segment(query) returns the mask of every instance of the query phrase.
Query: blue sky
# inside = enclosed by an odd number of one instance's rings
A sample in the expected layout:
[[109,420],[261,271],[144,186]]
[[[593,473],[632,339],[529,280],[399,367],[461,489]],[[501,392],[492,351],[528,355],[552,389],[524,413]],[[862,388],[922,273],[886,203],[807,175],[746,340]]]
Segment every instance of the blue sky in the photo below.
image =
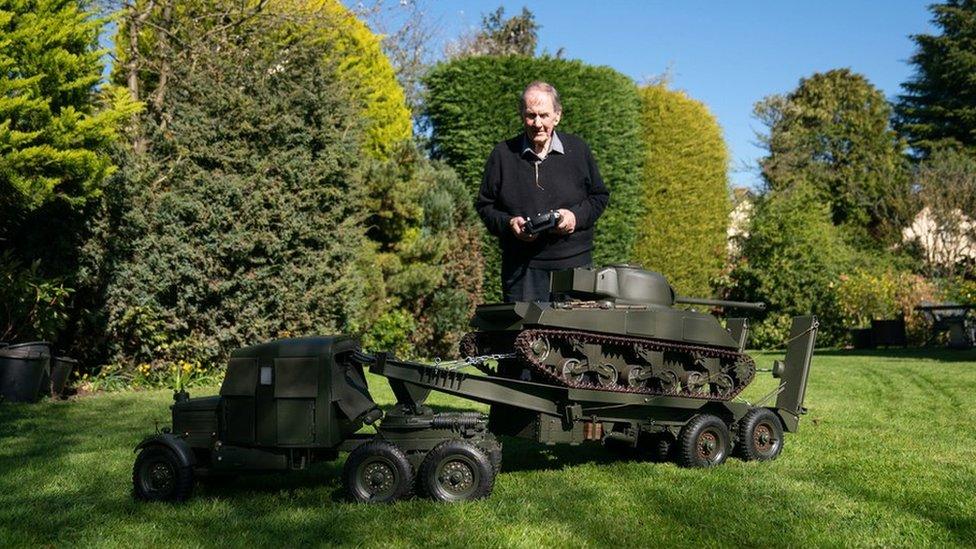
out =
[[540,51],[565,49],[565,56],[598,65],[608,65],[640,82],[666,72],[671,76],[672,86],[705,103],[719,119],[731,151],[730,181],[736,186],[757,186],[759,181],[755,166],[763,151],[755,145],[755,132],[763,128],[751,115],[753,103],[770,94],[790,92],[803,76],[845,66],[864,75],[890,99],[900,93],[900,84],[914,73],[907,61],[915,50],[910,34],[935,33],[927,7],[931,2],[903,0],[823,0],[815,2],[773,1],[708,2],[620,1],[539,1],[429,0],[421,4],[437,28],[438,55],[444,42],[480,27],[481,15],[504,5],[506,16],[518,14],[524,5],[534,13],[540,28]]

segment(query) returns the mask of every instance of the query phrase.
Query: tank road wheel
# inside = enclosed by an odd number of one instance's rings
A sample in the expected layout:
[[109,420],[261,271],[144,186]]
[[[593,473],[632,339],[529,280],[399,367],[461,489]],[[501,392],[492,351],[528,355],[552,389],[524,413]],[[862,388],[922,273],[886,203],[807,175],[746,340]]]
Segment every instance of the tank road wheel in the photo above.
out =
[[563,379],[576,383],[579,383],[583,381],[586,370],[581,361],[574,358],[570,358],[562,361],[559,370]]
[[170,449],[161,445],[151,445],[142,449],[138,455],[133,468],[133,494],[136,499],[145,501],[183,502],[191,496],[194,481],[192,467],[183,464],[176,454]]
[[784,441],[782,425],[780,419],[773,412],[766,408],[758,408],[750,411],[739,421],[734,452],[736,456],[746,461],[756,460],[761,461],[773,460],[781,453]]
[[670,369],[665,369],[657,374],[656,379],[662,391],[666,393],[676,391],[680,389],[680,380],[678,374],[674,371]]
[[541,363],[549,357],[551,351],[551,347],[547,338],[543,335],[539,335],[530,342],[529,347],[530,350],[534,359]]
[[410,497],[413,484],[413,472],[410,464],[403,452],[393,444],[379,440],[372,440],[361,445],[351,452],[344,466],[343,473],[343,483],[349,498],[356,502],[392,502]]
[[418,475],[418,488],[422,494],[434,500],[447,502],[478,499],[489,496],[493,487],[496,472],[486,454],[472,443],[458,439],[451,439],[441,443],[428,453],[420,467]]
[[708,390],[707,378],[702,373],[695,371],[690,371],[686,373],[684,380],[684,385],[687,392],[691,394],[697,394],[706,393]]
[[734,388],[734,381],[731,376],[724,374],[719,374],[713,377],[711,381],[711,390],[714,395],[721,397],[725,397],[731,394]]
[[612,364],[606,363],[602,363],[592,369],[597,384],[602,387],[610,387],[616,385],[619,375],[617,369]]
[[678,437],[677,458],[678,464],[684,467],[710,467],[722,464],[727,459],[730,445],[730,435],[727,425],[719,418],[710,414],[701,414],[692,418],[682,429]]
[[640,366],[631,366],[628,370],[626,376],[627,386],[634,388],[646,387],[649,376],[644,373],[644,369]]

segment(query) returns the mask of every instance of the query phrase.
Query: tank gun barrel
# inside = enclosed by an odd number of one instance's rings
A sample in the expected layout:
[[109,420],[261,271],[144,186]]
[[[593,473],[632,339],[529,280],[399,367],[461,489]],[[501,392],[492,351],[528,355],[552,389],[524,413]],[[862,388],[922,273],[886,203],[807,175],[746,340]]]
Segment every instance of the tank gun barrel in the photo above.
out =
[[764,302],[745,302],[721,300],[701,298],[696,298],[681,296],[677,296],[674,301],[677,303],[716,306],[736,308],[761,311],[766,309],[766,305]]

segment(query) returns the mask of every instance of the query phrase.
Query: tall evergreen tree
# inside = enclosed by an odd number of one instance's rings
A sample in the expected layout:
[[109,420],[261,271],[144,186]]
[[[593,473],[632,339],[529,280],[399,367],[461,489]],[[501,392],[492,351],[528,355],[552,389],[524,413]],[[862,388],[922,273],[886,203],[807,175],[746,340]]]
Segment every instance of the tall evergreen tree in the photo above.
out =
[[361,250],[370,246],[365,234],[366,190],[360,176],[364,131],[359,106],[335,64],[321,61],[330,53],[327,45],[285,17],[268,15],[217,28],[184,27],[198,62],[173,64],[158,118],[148,111],[140,118],[147,146],[144,152],[123,155],[122,169],[106,194],[105,207],[88,247],[87,282],[98,290],[88,303],[92,314],[78,349],[103,349],[105,359],[129,374],[142,362],[161,369],[180,359],[216,366],[232,348],[284,335],[338,332],[366,314],[369,281],[360,273]]
[[643,210],[633,254],[634,259],[647,267],[665,273],[679,293],[687,295],[709,295],[711,280],[721,272],[725,259],[728,218],[730,208],[727,177],[728,153],[718,122],[705,105],[678,91],[669,90],[665,83],[646,86],[641,89],[643,143],[645,147]]
[[[113,167],[105,148],[116,138],[118,127],[137,110],[137,105],[121,90],[112,86],[97,89],[103,68],[98,47],[98,36],[104,22],[83,10],[84,2],[56,0],[12,1],[0,1],[0,205],[9,214],[12,208],[30,211],[57,197],[76,204],[99,192],[101,184]],[[17,221],[15,216],[5,216],[4,225]],[[5,227],[0,226],[0,238]]]
[[881,92],[864,77],[847,69],[837,69],[803,78],[796,89],[787,95],[767,97],[756,105],[756,115],[769,129],[769,136],[759,136],[769,153],[759,161],[763,177],[770,190],[777,191],[801,185],[812,185],[821,201],[829,206],[833,223],[849,229],[848,234],[870,247],[874,245],[865,236],[870,235],[879,240],[895,239],[900,218],[899,208],[908,189],[908,171],[903,156],[904,145],[890,127],[891,107]]
[[902,84],[905,94],[900,96],[897,108],[897,127],[919,153],[925,157],[938,142],[959,145],[976,150],[976,0],[949,0],[945,3],[929,6],[934,16],[933,22],[943,31],[937,35],[921,34],[912,36],[918,48],[911,61],[916,70],[914,77]]

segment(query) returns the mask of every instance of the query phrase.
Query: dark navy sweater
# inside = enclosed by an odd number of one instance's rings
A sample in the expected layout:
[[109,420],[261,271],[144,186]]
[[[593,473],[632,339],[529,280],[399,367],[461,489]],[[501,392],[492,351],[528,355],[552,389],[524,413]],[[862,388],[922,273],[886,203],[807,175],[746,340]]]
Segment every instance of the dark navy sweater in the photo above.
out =
[[[490,232],[499,237],[504,262],[526,262],[533,268],[558,269],[585,265],[591,262],[594,224],[608,204],[609,196],[589,147],[578,137],[560,132],[558,136],[563,146],[563,155],[551,151],[544,161],[537,162],[533,154],[523,154],[524,143],[522,134],[497,145],[488,158],[481,187],[474,206]],[[510,218],[517,216],[526,217],[562,208],[572,211],[576,217],[575,231],[568,235],[559,235],[549,232],[541,234],[535,242],[518,241],[509,228]]]

